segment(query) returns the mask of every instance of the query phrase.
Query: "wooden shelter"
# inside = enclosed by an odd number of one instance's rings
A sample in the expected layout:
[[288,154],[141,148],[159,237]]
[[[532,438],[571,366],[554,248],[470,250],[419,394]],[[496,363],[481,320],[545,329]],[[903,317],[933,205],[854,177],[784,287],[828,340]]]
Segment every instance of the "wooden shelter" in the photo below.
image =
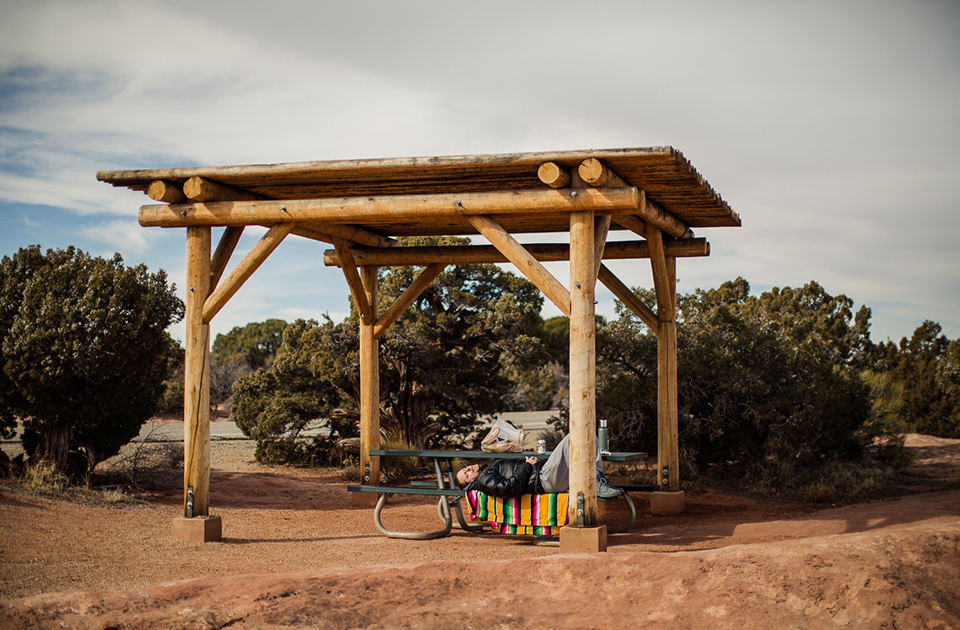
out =
[[[379,480],[379,462],[368,454],[379,444],[378,338],[449,264],[511,262],[570,319],[570,375],[571,493],[585,493],[585,525],[597,526],[597,506],[593,458],[596,436],[595,385],[595,286],[598,279],[658,335],[659,478],[664,492],[678,492],[675,264],[678,257],[709,256],[708,241],[695,237],[692,229],[740,225],[740,219],[679,152],[671,147],[420,158],[310,162],[248,166],[149,169],[98,172],[99,181],[144,192],[160,204],[140,207],[139,223],[146,227],[187,228],[184,523],[174,524],[175,536],[209,541],[220,537],[220,520],[209,516],[209,323],[265,259],[290,235],[334,245],[323,254],[326,264],[341,267],[360,316],[361,398],[361,468],[369,466],[372,484]],[[603,263],[604,259],[649,259],[657,301],[656,313],[646,306]],[[423,266],[421,274],[392,305],[377,304],[378,268],[392,265]],[[455,247],[403,247],[396,236],[481,235],[492,244]],[[228,262],[245,226],[263,226],[269,230],[225,278]],[[570,285],[564,287],[541,262],[570,260]],[[568,233],[555,244],[520,244],[516,235]],[[212,253],[212,227],[226,227]],[[607,241],[613,232],[626,233],[627,239]]]

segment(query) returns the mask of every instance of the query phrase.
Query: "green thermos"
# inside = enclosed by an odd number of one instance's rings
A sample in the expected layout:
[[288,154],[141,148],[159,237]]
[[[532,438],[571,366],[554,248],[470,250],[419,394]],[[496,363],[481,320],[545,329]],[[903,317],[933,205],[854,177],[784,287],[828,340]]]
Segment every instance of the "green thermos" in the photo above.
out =
[[598,431],[598,446],[601,451],[609,451],[607,421],[608,420],[602,419],[599,420],[600,425]]

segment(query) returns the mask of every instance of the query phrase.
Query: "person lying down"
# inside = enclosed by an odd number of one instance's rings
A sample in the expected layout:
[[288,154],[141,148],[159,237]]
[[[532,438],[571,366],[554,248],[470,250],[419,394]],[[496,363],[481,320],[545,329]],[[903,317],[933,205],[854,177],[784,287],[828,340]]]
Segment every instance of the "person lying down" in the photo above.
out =
[[[491,496],[507,499],[515,498],[524,494],[543,494],[568,492],[569,486],[569,434],[562,440],[547,459],[543,460],[533,457],[499,459],[490,464],[474,464],[460,469],[456,475],[458,486],[464,490],[477,490]],[[603,474],[601,453],[598,447],[596,459],[597,479],[597,498],[603,500],[615,499],[622,491],[611,486]]]

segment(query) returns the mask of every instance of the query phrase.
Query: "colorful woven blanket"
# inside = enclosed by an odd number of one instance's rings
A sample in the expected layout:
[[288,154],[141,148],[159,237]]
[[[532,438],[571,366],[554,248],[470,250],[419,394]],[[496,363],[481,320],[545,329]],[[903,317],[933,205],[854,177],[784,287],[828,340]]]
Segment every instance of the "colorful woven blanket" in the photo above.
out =
[[528,494],[512,499],[504,499],[490,496],[476,490],[469,490],[466,494],[473,520],[489,522],[493,529],[501,533],[546,536],[559,534],[559,527],[567,524],[568,493],[548,494]]

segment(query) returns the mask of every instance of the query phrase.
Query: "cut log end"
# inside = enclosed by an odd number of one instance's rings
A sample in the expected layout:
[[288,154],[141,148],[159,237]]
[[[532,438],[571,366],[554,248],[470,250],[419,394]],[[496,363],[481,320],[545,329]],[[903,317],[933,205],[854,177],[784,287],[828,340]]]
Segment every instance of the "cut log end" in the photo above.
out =
[[546,162],[539,167],[538,172],[539,179],[545,184],[553,188],[562,188],[568,186],[571,181],[571,175],[567,170],[552,162]]
[[147,190],[147,195],[152,199],[164,203],[181,203],[187,201],[187,197],[185,196],[181,186],[175,182],[163,180],[156,180],[151,182]]

